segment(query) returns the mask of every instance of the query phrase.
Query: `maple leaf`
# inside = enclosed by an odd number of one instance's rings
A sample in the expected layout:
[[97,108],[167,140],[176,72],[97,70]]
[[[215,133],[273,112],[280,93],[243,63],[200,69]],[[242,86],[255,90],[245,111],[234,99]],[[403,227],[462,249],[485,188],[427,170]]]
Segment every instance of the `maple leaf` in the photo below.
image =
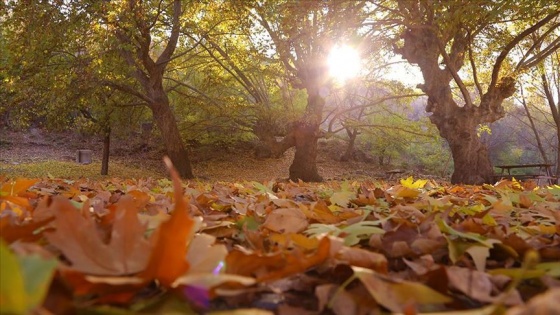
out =
[[64,255],[72,264],[72,268],[87,274],[100,275],[122,275],[131,274],[141,271],[146,265],[147,257],[151,246],[143,236],[145,229],[140,223],[137,216],[137,209],[133,207],[133,201],[129,198],[121,198],[118,204],[110,242],[106,245],[99,236],[93,220],[88,216],[83,216],[66,198],[59,196],[55,196],[50,206],[55,214],[54,226],[57,230],[50,232],[45,232],[45,236],[51,244],[61,250]]
[[38,239],[42,237],[42,233],[38,232],[55,218],[52,217],[38,221],[33,221],[28,223],[22,224],[18,224],[14,218],[9,216],[5,216],[0,218],[0,237],[9,244],[15,241],[20,239],[24,239],[27,241]]
[[352,246],[357,244],[361,241],[359,240],[368,238],[373,234],[384,234],[385,230],[377,226],[388,220],[391,216],[381,220],[373,221],[362,221],[340,228],[333,225],[325,224],[317,224],[317,223],[309,225],[309,228],[304,233],[311,237],[317,237],[321,235],[326,234],[340,237],[344,239],[344,244],[348,246]]
[[414,181],[413,177],[411,176],[406,179],[401,179],[400,182],[402,186],[407,188],[414,189],[419,189],[424,187],[428,181],[429,180],[421,180],[421,179]]

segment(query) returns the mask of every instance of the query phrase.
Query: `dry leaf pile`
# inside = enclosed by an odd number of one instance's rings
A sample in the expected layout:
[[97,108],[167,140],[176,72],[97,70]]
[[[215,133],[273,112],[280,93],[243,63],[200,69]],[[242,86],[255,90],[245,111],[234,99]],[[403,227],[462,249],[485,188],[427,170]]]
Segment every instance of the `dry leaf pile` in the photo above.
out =
[[543,187],[511,181],[484,186],[460,186],[440,185],[432,181],[407,179],[391,184],[380,182],[351,182],[320,184],[270,182],[265,184],[254,182],[209,184],[182,182],[171,168],[172,180],[119,180],[103,181],[48,179],[1,179],[0,204],[0,279],[0,312],[10,314],[90,314],[173,313],[196,314],[375,314],[390,313],[413,314],[559,314],[560,286],[560,186]]

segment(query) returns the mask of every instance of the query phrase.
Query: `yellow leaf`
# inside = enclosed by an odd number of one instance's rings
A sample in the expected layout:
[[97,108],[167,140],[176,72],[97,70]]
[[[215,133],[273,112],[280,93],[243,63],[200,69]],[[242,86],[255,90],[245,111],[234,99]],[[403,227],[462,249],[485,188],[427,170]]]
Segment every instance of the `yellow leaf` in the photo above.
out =
[[386,191],[389,193],[393,195],[394,197],[399,198],[416,198],[420,193],[420,191],[416,189],[412,189],[404,186],[398,185],[397,185]]
[[421,179],[414,181],[412,176],[411,176],[406,179],[401,179],[400,181],[401,185],[407,188],[414,189],[418,189],[423,188],[428,181],[429,180],[423,180]]

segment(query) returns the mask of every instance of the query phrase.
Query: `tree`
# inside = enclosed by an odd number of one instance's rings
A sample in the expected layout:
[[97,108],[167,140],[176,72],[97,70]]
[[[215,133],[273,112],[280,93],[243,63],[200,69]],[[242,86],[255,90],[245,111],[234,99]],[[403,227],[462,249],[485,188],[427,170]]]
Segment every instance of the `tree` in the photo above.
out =
[[[164,75],[169,64],[181,54],[175,54],[181,32],[181,18],[184,17],[185,1],[175,0],[174,1],[144,2],[130,1],[103,3],[98,3],[97,12],[101,22],[106,24],[110,31],[117,39],[119,52],[122,58],[130,68],[130,76],[135,79],[134,83],[127,83],[110,80],[104,81],[107,85],[126,93],[136,96],[150,109],[161,134],[168,155],[181,176],[185,178],[192,178],[193,174],[189,158],[175,119],[164,84]],[[135,87],[135,82],[140,88]]]
[[366,16],[364,10],[365,2],[341,0],[333,1],[281,1],[270,1],[248,1],[244,3],[246,10],[251,16],[255,30],[264,32],[263,37],[270,39],[270,44],[276,58],[283,65],[289,76],[292,87],[305,90],[307,94],[307,103],[304,115],[296,122],[284,141],[296,148],[295,156],[289,170],[291,180],[322,181],[316,166],[317,148],[317,139],[323,135],[320,129],[323,118],[323,111],[331,83],[326,62],[329,51],[335,44],[356,39],[358,27]]
[[[418,87],[428,95],[427,112],[431,113],[430,119],[437,127],[441,135],[449,144],[452,154],[455,168],[451,179],[453,183],[478,184],[493,181],[493,170],[487,150],[477,135],[477,127],[481,124],[490,123],[504,117],[503,101],[516,92],[516,77],[524,71],[537,65],[560,47],[560,39],[553,34],[559,26],[560,4],[547,1],[515,1],[507,2],[485,1],[468,2],[456,0],[426,2],[418,0],[373,1],[387,16],[374,22],[375,27],[383,28],[384,23],[398,23],[398,28],[390,28],[396,52],[410,63],[419,66],[425,83]],[[531,39],[549,44],[539,49],[533,45],[522,45]],[[493,59],[491,67],[485,66]],[[459,96],[453,91],[460,91]],[[464,75],[469,72],[470,77]]]
[[[266,55],[266,50],[257,38],[262,34],[255,35],[246,13],[241,10],[242,2],[216,2],[208,3],[203,12],[198,13],[200,18],[196,24],[189,25],[188,37],[198,44],[189,61],[196,69],[196,73],[187,78],[182,74],[174,73],[174,78],[169,78],[176,85],[186,88],[193,100],[198,99],[207,104],[194,110],[212,119],[212,130],[224,130],[223,134],[233,140],[232,130],[250,132],[260,140],[256,153],[261,157],[280,156],[287,148],[276,141],[276,136],[284,132],[294,110],[292,93],[283,93],[287,86],[282,79],[282,70],[277,61],[272,63]],[[191,122],[199,126],[205,125],[198,121]],[[215,132],[211,138],[217,138]]]
[[[188,178],[193,177],[190,161],[177,125],[164,82],[164,76],[170,63],[188,53],[188,47],[179,44],[179,38],[182,33],[181,19],[186,17],[185,8],[192,4],[184,1],[122,1],[114,2],[81,0],[69,2],[32,1],[32,3],[10,2],[8,18],[12,43],[20,53],[15,55],[11,63],[15,72],[10,76],[21,82],[26,82],[44,95],[34,92],[34,104],[45,103],[44,109],[47,113],[55,113],[58,108],[64,115],[51,115],[56,118],[63,117],[75,118],[69,114],[74,108],[70,95],[83,98],[70,83],[80,82],[95,90],[102,90],[105,86],[136,98],[138,104],[149,108],[159,129],[168,154],[181,176]],[[47,97],[54,86],[67,101]],[[53,81],[53,69],[67,70],[55,72],[60,77]],[[24,66],[18,70],[18,57]],[[186,50],[176,52],[178,45]],[[76,89],[81,92],[86,90]]]

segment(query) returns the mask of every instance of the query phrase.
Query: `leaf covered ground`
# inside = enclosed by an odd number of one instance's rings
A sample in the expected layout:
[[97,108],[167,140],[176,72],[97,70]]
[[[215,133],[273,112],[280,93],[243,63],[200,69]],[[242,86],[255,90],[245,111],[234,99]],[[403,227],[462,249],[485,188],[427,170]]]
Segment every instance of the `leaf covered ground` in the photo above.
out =
[[393,183],[362,181],[315,184],[284,182],[254,182],[218,183],[182,182],[171,170],[172,180],[136,179],[86,180],[2,178],[0,195],[0,258],[1,262],[0,309],[3,314],[127,314],[131,313],[292,314],[381,314],[385,313],[492,314],[559,314],[560,286],[560,186],[538,187],[534,184],[506,181],[484,186],[453,186],[409,177]]

